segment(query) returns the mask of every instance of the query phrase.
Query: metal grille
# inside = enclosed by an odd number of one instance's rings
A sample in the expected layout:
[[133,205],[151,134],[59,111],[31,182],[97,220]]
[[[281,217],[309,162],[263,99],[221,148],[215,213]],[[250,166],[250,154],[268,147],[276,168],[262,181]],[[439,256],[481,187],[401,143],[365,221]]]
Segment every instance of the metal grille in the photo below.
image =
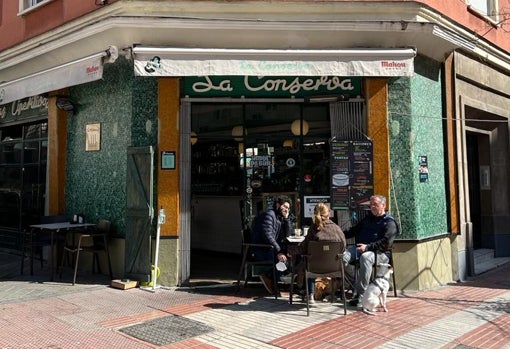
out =
[[364,101],[350,101],[348,102],[342,102],[330,103],[331,131],[331,136],[338,139],[353,140],[366,139],[366,125],[365,106]]
[[121,329],[120,331],[134,337],[159,346],[163,346],[197,336],[214,330],[212,327],[203,324],[199,322],[178,316],[167,316],[162,318],[152,320]]

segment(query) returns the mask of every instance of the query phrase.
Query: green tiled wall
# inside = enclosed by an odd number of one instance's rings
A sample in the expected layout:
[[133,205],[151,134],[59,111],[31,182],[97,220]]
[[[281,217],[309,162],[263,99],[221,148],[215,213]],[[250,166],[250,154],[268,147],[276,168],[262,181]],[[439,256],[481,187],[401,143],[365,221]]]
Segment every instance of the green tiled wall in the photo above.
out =
[[[446,197],[444,164],[444,143],[443,139],[441,66],[437,62],[418,56],[415,60],[415,75],[411,78],[394,78],[389,83],[389,92],[390,98],[388,107],[389,113],[390,143],[390,160],[392,173],[391,206],[392,212],[401,222],[403,239],[421,239],[446,233],[447,227]],[[420,182],[418,157],[423,155],[428,157],[429,179],[424,183]]]
[[[71,98],[78,104],[77,113],[68,116],[67,180],[66,185],[66,214],[70,216],[74,213],[82,212],[88,222],[96,222],[102,218],[109,219],[115,225],[117,236],[124,236],[124,221],[126,202],[126,190],[127,147],[134,146],[156,145],[157,137],[157,79],[139,79],[134,77],[132,63],[121,57],[113,64],[105,64],[102,80],[71,88]],[[101,123],[101,150],[85,152],[85,126],[90,123]]]

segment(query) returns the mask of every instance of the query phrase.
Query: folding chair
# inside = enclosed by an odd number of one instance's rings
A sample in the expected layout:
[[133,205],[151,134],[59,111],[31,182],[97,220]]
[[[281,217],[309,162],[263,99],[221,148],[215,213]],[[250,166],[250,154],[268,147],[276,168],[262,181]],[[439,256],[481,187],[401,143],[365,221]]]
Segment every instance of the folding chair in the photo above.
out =
[[253,252],[253,248],[257,248],[266,249],[271,252],[272,256],[274,253],[274,249],[272,245],[266,244],[256,244],[250,243],[251,237],[251,229],[246,229],[241,232],[242,242],[242,260],[241,265],[238,276],[237,283],[237,290],[239,291],[240,287],[241,277],[244,281],[244,287],[246,287],[248,282],[248,268],[255,266],[270,266],[273,270],[273,283],[275,290],[274,296],[276,300],[278,297],[278,292],[276,276],[276,268],[275,259],[273,258],[270,260],[259,260],[255,259]]
[[[314,241],[310,241],[308,244],[307,254],[302,256],[305,260],[305,280],[306,298],[307,316],[309,316],[309,292],[307,282],[308,278],[328,277],[341,279],[341,289],[344,311],[344,315],[346,315],[347,311],[345,295],[345,278],[343,260],[344,247],[342,242]],[[331,297],[332,303],[335,297]],[[333,288],[334,282],[332,282],[331,287]],[[334,288],[331,293],[334,294]]]

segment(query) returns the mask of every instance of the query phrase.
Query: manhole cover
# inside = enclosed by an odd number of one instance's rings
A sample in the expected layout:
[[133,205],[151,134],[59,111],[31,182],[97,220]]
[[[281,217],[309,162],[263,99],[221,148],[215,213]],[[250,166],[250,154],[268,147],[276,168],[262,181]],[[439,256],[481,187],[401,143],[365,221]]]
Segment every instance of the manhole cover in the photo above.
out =
[[160,346],[162,346],[206,333],[212,331],[213,328],[196,321],[177,316],[168,316],[161,318],[152,320],[139,324],[120,329],[120,331],[129,335],[150,343]]

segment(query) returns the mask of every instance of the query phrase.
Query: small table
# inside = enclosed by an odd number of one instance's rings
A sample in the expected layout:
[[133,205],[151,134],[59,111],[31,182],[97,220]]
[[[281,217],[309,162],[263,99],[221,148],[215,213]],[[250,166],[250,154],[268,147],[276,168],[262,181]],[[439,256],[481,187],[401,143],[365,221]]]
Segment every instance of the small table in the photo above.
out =
[[54,252],[54,235],[59,233],[63,231],[67,232],[74,229],[91,227],[97,225],[90,223],[79,223],[64,222],[56,223],[40,224],[30,225],[31,230],[31,234],[34,234],[34,231],[38,230],[41,231],[45,231],[45,230],[50,232],[50,253],[49,260],[50,258],[51,276],[51,281],[55,280],[54,279],[54,260],[53,256]]
[[[296,270],[295,270],[297,266],[296,264],[297,256],[293,253],[290,258],[290,271],[291,269],[290,278],[290,282],[289,303],[292,304],[293,288],[294,288],[295,278],[296,274],[297,276]],[[289,247],[291,250],[293,246],[294,247],[298,248],[297,244],[298,245],[299,245],[305,240],[305,236],[301,235],[302,236],[289,236],[285,239],[290,243]]]
[[288,236],[287,239],[289,242],[294,243],[300,243],[304,241],[305,239],[305,237],[304,236],[300,236],[296,237],[297,236]]

